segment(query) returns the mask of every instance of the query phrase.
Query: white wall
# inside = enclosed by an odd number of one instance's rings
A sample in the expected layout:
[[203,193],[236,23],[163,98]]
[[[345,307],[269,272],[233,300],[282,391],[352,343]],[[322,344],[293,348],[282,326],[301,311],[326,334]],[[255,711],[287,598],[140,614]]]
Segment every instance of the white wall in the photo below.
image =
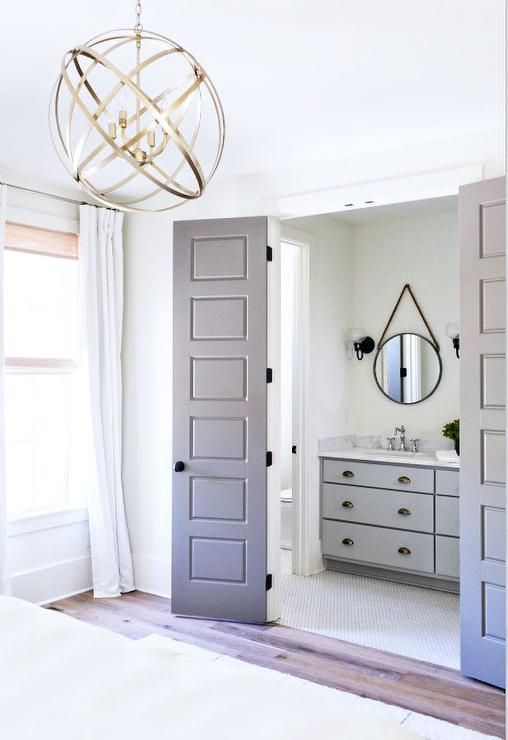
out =
[[[377,343],[403,286],[409,282],[440,345],[443,365],[443,378],[436,392],[427,400],[415,405],[399,405],[386,398],[378,389],[373,379],[373,366],[375,351],[359,362],[355,359],[350,362],[351,380],[350,406],[352,430],[359,435],[381,434],[392,437],[395,426],[404,424],[410,437],[440,439],[443,424],[459,416],[459,362],[456,358],[451,341],[446,335],[446,323],[458,321],[458,240],[457,209],[447,211],[385,219],[353,226],[354,248],[353,284],[354,326],[363,326]],[[407,293],[389,330],[388,336],[404,331],[415,331],[425,336],[429,336]]]
[[170,579],[171,479],[172,454],[171,421],[172,368],[171,355],[172,328],[171,309],[172,283],[172,224],[167,217],[155,216],[151,218],[130,219],[125,232],[124,248],[125,262],[125,298],[123,359],[124,399],[124,445],[123,478],[127,518],[133,554],[136,588],[168,596]]
[[334,218],[318,216],[291,220],[283,223],[282,234],[311,244],[309,272],[310,282],[310,333],[309,366],[310,394],[309,405],[316,434],[314,447],[317,452],[317,440],[322,437],[346,434],[351,432],[348,416],[348,363],[341,337],[344,329],[350,326],[353,319],[353,287],[351,278],[354,264],[353,227]]

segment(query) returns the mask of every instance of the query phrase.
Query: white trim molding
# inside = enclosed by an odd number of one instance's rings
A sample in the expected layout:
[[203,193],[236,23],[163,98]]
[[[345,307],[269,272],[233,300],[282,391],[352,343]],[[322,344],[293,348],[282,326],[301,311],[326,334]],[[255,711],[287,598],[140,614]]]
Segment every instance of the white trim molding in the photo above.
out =
[[13,537],[24,534],[68,525],[88,520],[88,510],[84,507],[69,507],[63,509],[44,511],[13,518],[8,521],[7,530],[8,537]]
[[272,261],[267,263],[267,364],[273,371],[272,383],[267,384],[267,449],[272,451],[272,465],[267,468],[267,573],[272,575],[272,587],[267,593],[267,621],[272,622],[281,618],[281,556],[280,551],[281,529],[280,474],[281,423],[280,392],[280,311],[281,307],[280,284],[281,280],[280,269],[280,251],[281,247],[280,224],[278,219],[269,217],[268,222],[268,243],[272,248]]
[[81,189],[77,185],[71,184],[67,185],[57,181],[7,168],[0,167],[0,182],[10,185],[14,187],[33,189],[50,196],[75,199],[78,203],[82,201],[91,201]]
[[39,604],[49,603],[75,594],[90,590],[92,585],[91,562],[90,555],[55,563],[39,568],[22,572],[10,574],[11,595],[15,597]]
[[298,217],[354,210],[356,209],[412,201],[458,194],[458,189],[462,185],[482,180],[482,165],[472,165],[466,167],[423,173],[378,181],[355,184],[329,189],[303,193],[282,197],[277,200],[278,210],[282,218]]
[[299,247],[298,269],[295,283],[295,336],[293,382],[293,437],[298,453],[294,462],[294,474],[292,521],[292,569],[295,574],[305,576],[312,575],[324,569],[321,553],[321,541],[312,532],[308,524],[317,517],[312,515],[311,508],[319,505],[319,498],[311,494],[315,487],[310,477],[312,467],[310,456],[314,454],[314,445],[310,443],[309,434],[308,401],[310,330],[310,253],[313,242],[313,236],[307,232],[282,223],[281,240]]

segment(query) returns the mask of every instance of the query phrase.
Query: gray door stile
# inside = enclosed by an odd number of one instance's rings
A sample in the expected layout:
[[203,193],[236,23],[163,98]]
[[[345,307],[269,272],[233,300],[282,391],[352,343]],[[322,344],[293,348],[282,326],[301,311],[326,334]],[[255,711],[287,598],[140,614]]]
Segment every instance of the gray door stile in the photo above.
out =
[[185,469],[173,473],[172,518],[172,610],[174,614],[251,622],[266,622],[267,528],[267,377],[267,217],[180,221],[174,224],[173,319],[173,463],[182,462]]
[[460,492],[461,652],[461,670],[465,675],[499,686],[505,685],[505,633],[506,523],[506,279],[505,178],[500,178],[461,187],[459,197],[460,293],[461,449]]

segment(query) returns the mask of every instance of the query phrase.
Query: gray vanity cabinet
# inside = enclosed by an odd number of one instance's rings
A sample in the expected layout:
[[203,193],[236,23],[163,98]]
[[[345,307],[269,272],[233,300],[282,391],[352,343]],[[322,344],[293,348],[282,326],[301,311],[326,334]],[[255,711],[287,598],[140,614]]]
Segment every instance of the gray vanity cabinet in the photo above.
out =
[[458,591],[459,565],[459,470],[356,460],[323,457],[321,465],[322,552],[329,568],[440,588],[452,591]]

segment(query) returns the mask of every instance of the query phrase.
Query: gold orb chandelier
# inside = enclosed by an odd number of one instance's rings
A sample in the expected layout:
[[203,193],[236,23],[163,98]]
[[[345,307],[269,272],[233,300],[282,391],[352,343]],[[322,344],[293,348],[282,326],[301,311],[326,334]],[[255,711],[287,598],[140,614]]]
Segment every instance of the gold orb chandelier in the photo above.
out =
[[50,129],[54,145],[63,164],[82,189],[100,204],[131,212],[165,211],[201,196],[218,166],[224,146],[224,114],[217,92],[203,68],[192,55],[178,44],[159,34],[144,30],[141,21],[141,3],[136,3],[136,23],[133,29],[107,32],[65,53],[50,105]]

